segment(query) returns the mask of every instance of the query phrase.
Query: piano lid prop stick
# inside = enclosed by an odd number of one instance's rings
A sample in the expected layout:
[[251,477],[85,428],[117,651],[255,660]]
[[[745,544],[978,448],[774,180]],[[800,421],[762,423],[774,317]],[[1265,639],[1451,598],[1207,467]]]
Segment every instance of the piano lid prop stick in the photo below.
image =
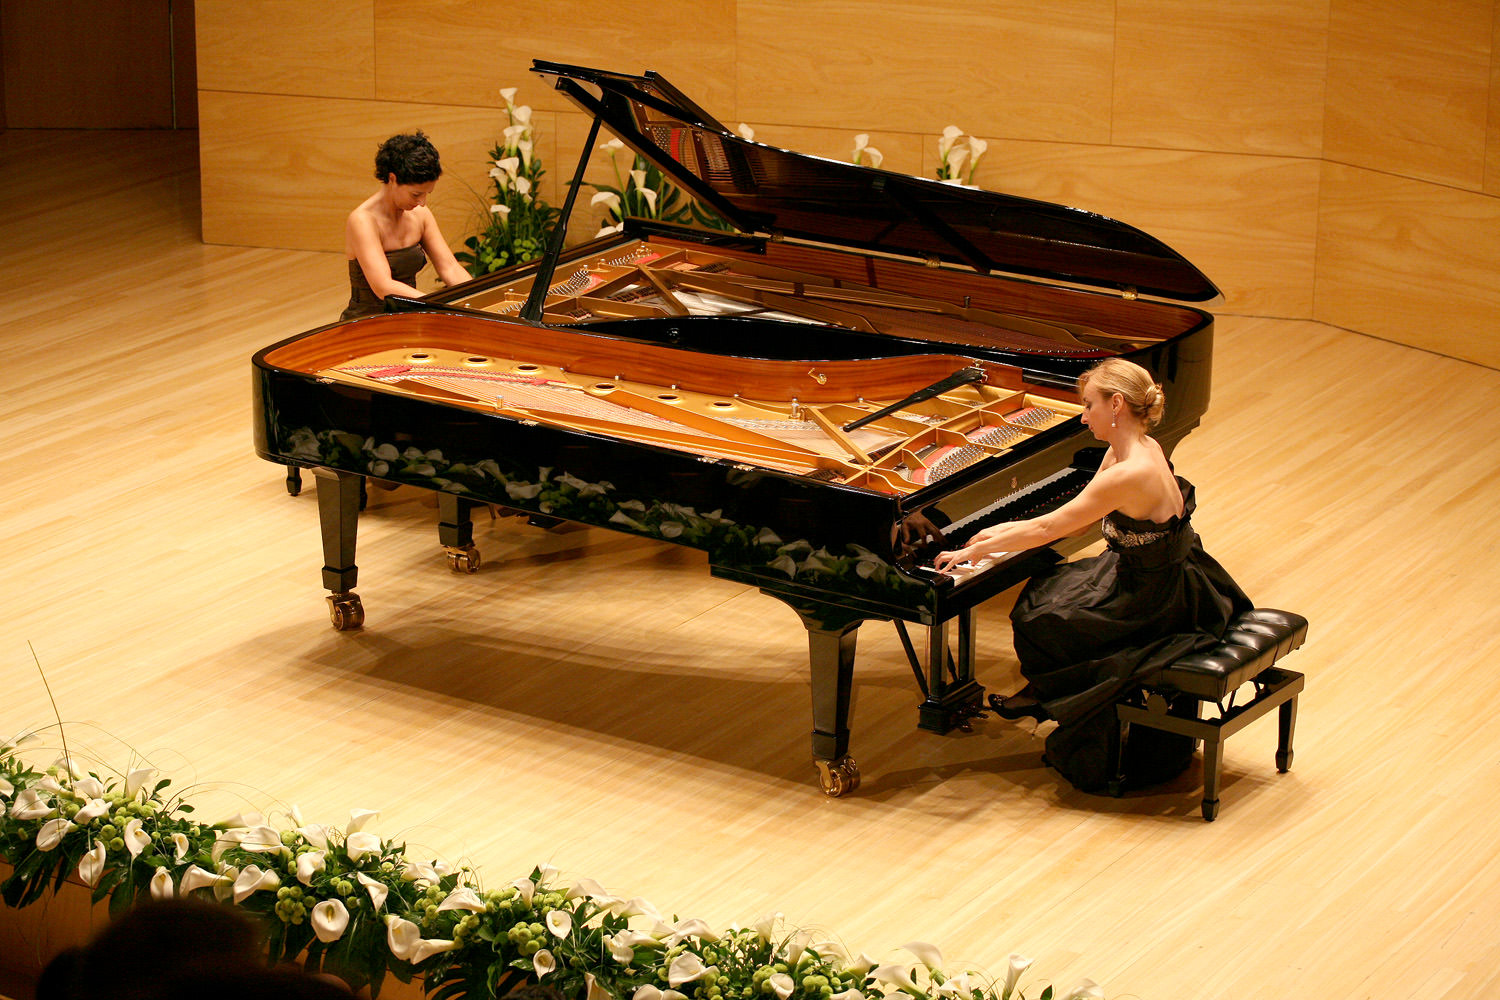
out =
[[911,404],[928,399],[961,385],[983,381],[986,377],[984,371],[975,365],[960,370],[941,380],[881,409],[845,424],[842,429],[848,432],[896,412]]
[[533,321],[541,320],[544,305],[563,246],[568,222],[576,197],[583,183],[583,177],[588,160],[594,148],[602,118],[595,116],[589,135],[585,143],[569,190],[559,216],[559,221],[553,235],[553,240],[541,265],[535,273],[529,295],[519,314],[521,318]]

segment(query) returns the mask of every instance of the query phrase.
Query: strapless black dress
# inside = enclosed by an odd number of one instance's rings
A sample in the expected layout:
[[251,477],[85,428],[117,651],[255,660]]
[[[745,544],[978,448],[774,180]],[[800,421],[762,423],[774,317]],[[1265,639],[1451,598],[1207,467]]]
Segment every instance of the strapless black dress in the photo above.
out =
[[[1036,698],[1060,725],[1047,739],[1047,760],[1081,790],[1101,790],[1109,781],[1107,760],[1114,702],[1130,687],[1185,654],[1214,646],[1222,637],[1230,620],[1253,604],[1218,562],[1205,552],[1190,519],[1197,505],[1193,486],[1179,477],[1185,512],[1164,522],[1144,521],[1113,512],[1101,524],[1108,548],[1097,557],[1062,564],[1028,582],[1011,613],[1014,643],[1021,670]],[[1127,759],[1127,777],[1136,785],[1167,779],[1185,768],[1193,748],[1189,742],[1185,756],[1178,750],[1153,773],[1129,774],[1132,761]]]
[[[357,259],[347,261],[351,291],[349,303],[339,318],[344,321],[363,316],[378,314],[384,311],[384,300],[372,290]],[[420,243],[410,246],[386,252],[392,276],[397,281],[414,286],[417,275],[427,263],[425,251]]]

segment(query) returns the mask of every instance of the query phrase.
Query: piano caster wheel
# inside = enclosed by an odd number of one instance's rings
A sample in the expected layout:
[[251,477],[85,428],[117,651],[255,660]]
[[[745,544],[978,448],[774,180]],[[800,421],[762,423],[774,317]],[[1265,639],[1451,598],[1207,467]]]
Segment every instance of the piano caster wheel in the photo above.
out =
[[286,478],[285,482],[287,491],[289,495],[295,497],[299,495],[301,490],[302,482],[299,467],[292,465],[288,465]]
[[820,785],[824,793],[830,797],[840,797],[855,790],[859,786],[860,776],[857,763],[851,757],[845,756],[835,761],[815,760],[818,769]]
[[339,594],[331,594],[326,597],[329,604],[331,623],[335,630],[344,631],[362,628],[364,620],[364,610],[359,595],[349,592]]
[[454,573],[462,572],[471,574],[477,572],[481,564],[481,557],[478,548],[472,544],[464,547],[458,547],[446,546],[445,550],[450,562],[450,568]]

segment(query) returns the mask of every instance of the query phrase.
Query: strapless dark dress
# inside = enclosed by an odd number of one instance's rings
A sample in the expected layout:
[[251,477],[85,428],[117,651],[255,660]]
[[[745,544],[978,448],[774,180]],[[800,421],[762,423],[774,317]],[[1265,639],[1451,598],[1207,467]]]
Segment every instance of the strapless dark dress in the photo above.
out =
[[[351,291],[349,303],[340,317],[341,321],[384,312],[384,300],[372,290],[357,259],[347,261]],[[415,285],[417,275],[428,262],[421,243],[385,252],[394,279],[409,285]]]
[[[1014,642],[1022,673],[1036,698],[1060,725],[1047,738],[1046,759],[1081,790],[1101,791],[1109,781],[1108,757],[1114,704],[1126,690],[1185,654],[1209,648],[1221,639],[1231,618],[1253,606],[1250,600],[1218,562],[1205,552],[1190,519],[1197,505],[1193,486],[1179,477],[1184,503],[1183,515],[1161,522],[1134,519],[1114,511],[1100,524],[1108,547],[1100,556],[1063,564],[1029,581],[1011,612]],[[1170,740],[1171,752],[1146,746],[1155,738],[1142,731],[1142,747],[1172,759],[1155,762],[1126,760],[1128,783],[1140,785],[1164,780],[1185,769],[1194,747]]]

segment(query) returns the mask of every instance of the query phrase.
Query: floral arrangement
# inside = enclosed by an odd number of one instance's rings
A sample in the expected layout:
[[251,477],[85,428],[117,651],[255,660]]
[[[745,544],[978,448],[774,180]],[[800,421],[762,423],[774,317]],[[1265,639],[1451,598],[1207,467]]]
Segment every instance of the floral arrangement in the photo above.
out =
[[478,276],[543,256],[560,213],[540,198],[540,181],[545,172],[536,153],[530,106],[515,106],[516,87],[501,90],[510,124],[503,130],[503,138],[491,151],[492,167],[489,172],[492,190],[488,211],[481,220],[480,231],[464,240],[465,249],[454,256],[474,275]]
[[[957,126],[949,125],[944,130],[938,142],[939,164],[936,175],[938,180],[952,184],[972,185],[978,162],[987,149],[987,142],[976,137],[966,135]],[[963,170],[967,162],[967,173]]]
[[[622,230],[625,216],[659,220],[679,224],[696,224],[705,228],[728,230],[734,228],[716,213],[699,205],[694,199],[688,197],[655,166],[639,154],[635,154],[628,170],[622,172],[618,157],[625,145],[619,138],[613,138],[598,145],[597,150],[609,158],[616,184],[587,184],[596,191],[589,204],[604,207],[607,216],[595,238]],[[748,127],[741,125],[741,134],[748,132]]]
[[[562,883],[557,870],[545,865],[498,888],[484,888],[475,870],[409,858],[404,847],[368,831],[378,813],[356,809],[344,830],[305,822],[294,807],[277,826],[255,813],[209,824],[193,818],[193,808],[151,767],[132,768],[120,776],[84,771],[68,753],[39,771],[17,753],[35,734],[0,743],[0,858],[14,867],[0,894],[13,907],[28,905],[74,877],[117,914],[139,897],[201,896],[256,914],[267,931],[271,962],[298,962],[377,993],[387,973],[406,983],[420,973],[425,991],[439,998],[500,996],[525,981],[541,981],[573,1000],[1019,1000],[1018,982],[1031,960],[1012,954],[1004,982],[994,982],[973,971],[945,972],[939,950],[923,942],[904,945],[912,958],[880,965],[865,955],[851,956],[840,944],[781,929],[781,914],[719,933],[700,919],[669,919],[644,899],[613,895],[591,879]],[[1103,996],[1088,980],[1058,1000]],[[1037,1000],[1053,1000],[1049,985]]]

